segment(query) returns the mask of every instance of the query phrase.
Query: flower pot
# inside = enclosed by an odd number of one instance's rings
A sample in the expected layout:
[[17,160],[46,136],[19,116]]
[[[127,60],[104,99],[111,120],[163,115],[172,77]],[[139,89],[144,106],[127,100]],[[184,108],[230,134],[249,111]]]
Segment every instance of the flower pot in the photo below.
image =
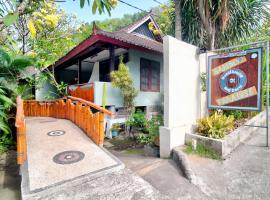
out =
[[112,137],[117,137],[119,135],[119,131],[117,130],[112,130],[111,133],[112,133]]

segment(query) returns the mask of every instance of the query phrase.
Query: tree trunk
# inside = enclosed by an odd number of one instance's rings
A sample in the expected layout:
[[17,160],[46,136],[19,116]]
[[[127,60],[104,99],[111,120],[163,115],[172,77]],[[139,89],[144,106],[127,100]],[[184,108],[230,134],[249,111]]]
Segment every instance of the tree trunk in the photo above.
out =
[[215,43],[216,37],[215,39],[216,33],[216,29],[214,21],[211,25],[211,29],[209,30],[211,30],[208,34],[208,38],[209,42],[208,40],[209,45],[209,49],[211,50],[215,49]]
[[175,0],[175,38],[181,40],[182,40],[181,27],[181,0]]

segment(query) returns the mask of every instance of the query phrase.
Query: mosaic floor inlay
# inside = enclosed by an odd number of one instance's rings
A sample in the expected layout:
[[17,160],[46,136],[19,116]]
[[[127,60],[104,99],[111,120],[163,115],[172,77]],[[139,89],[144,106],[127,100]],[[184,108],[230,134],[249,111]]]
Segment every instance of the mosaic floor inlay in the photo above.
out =
[[60,136],[65,134],[65,131],[63,130],[53,130],[55,131],[51,131],[46,134],[49,136]]
[[70,164],[78,162],[82,160],[85,156],[86,155],[82,152],[78,151],[65,151],[57,154],[53,157],[53,161],[58,164]]

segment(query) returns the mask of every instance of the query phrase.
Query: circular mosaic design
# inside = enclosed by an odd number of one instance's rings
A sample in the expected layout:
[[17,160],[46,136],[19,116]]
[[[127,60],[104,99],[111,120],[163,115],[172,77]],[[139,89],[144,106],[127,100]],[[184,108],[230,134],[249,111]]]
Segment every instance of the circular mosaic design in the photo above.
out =
[[77,151],[65,151],[57,154],[53,157],[53,161],[58,164],[70,164],[78,162],[82,160],[83,158],[84,160],[85,154],[83,152]]
[[55,131],[51,131],[46,134],[49,136],[60,136],[65,134],[65,131],[61,130],[53,130]]

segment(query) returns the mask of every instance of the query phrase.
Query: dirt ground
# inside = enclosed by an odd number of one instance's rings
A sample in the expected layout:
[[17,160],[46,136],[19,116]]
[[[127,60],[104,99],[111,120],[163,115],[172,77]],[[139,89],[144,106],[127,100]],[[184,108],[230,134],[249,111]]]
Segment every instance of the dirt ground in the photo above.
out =
[[14,150],[8,151],[10,152],[0,154],[0,200],[19,200],[21,199],[20,188],[21,178],[19,174],[19,167],[16,163],[16,153]]

